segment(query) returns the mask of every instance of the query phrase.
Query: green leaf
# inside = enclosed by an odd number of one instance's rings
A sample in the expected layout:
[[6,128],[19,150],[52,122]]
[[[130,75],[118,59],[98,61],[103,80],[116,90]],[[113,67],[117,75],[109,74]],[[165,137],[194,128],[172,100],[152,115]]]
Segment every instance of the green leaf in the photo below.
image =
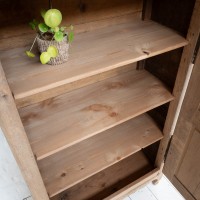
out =
[[26,55],[31,58],[35,57],[35,56],[32,52],[28,51],[25,51]]
[[42,64],[45,64],[49,62],[51,58],[49,54],[47,52],[43,52],[40,56],[40,60]]
[[41,16],[44,18],[46,11],[47,10],[42,9],[40,12]]
[[50,31],[53,33],[55,33],[54,28],[50,28]]
[[37,20],[33,19],[33,23],[34,23],[36,27],[39,23]]
[[38,26],[39,30],[43,33],[47,32],[49,28],[45,23],[40,23]]
[[55,33],[54,37],[57,42],[59,42],[63,40],[64,36],[62,32],[60,31],[59,31]]
[[59,31],[59,27],[55,27],[54,30],[54,32],[58,32]]
[[36,30],[36,27],[34,23],[33,22],[29,22],[29,26],[33,29],[31,30]]
[[47,52],[51,58],[52,57],[55,58],[58,54],[58,49],[54,46],[49,46],[47,50]]
[[70,25],[70,30],[73,31],[74,29],[73,25]]
[[69,43],[73,42],[74,38],[74,32],[72,30],[70,33],[69,31],[68,37]]
[[54,27],[56,28],[50,28],[50,31],[53,33],[55,33],[59,31],[60,30],[59,27]]
[[60,30],[63,31],[67,28],[65,27],[61,27]]
[[36,26],[37,27],[39,23],[34,19],[32,20],[34,21],[29,22],[29,26],[34,30],[36,30]]

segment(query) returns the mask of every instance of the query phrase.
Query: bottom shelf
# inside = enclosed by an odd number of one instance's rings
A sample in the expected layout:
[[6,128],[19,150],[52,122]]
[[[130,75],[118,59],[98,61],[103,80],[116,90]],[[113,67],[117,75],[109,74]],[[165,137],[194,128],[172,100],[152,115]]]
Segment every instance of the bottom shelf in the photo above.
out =
[[79,183],[63,192],[58,195],[51,198],[51,200],[88,200],[101,200],[116,192],[131,183],[153,170],[154,168],[145,155],[141,150],[133,155],[102,171]]
[[162,133],[155,123],[146,113],[137,117],[106,131],[96,135],[88,139],[74,145],[66,149],[44,159],[38,161],[38,165],[45,184],[48,192],[49,196],[52,197],[67,189],[68,189],[97,173],[120,161],[137,152],[153,144],[163,138]]

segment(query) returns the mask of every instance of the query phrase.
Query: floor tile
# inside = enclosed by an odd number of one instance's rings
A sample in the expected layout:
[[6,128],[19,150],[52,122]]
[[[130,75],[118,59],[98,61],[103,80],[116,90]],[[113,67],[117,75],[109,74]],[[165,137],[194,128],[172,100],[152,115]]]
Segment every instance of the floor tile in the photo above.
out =
[[158,200],[185,200],[172,184],[164,175],[163,177],[159,182],[157,185],[153,185],[152,183],[148,184],[147,186]]
[[132,200],[157,200],[155,197],[147,187],[145,187],[139,190],[133,194],[129,196],[131,199]]

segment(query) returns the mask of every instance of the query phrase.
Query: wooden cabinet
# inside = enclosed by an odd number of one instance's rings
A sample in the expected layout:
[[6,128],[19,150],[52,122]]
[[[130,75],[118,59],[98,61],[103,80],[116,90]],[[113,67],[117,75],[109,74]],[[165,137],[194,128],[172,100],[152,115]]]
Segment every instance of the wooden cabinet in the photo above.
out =
[[[64,23],[73,23],[76,31],[74,43],[70,46],[70,57],[68,62],[58,66],[41,65],[38,60],[38,56],[32,60],[26,57],[24,52],[35,35],[28,29],[26,24],[31,16],[36,16],[40,9],[48,6],[47,0],[28,2],[21,1],[8,2],[1,9],[3,17],[1,21],[0,54],[1,59],[0,78],[0,117],[3,130],[26,181],[35,200],[63,200],[120,199],[150,181],[156,181],[161,177],[171,138],[173,134],[183,95],[182,91],[186,87],[188,70],[193,58],[200,30],[200,8],[199,1],[183,1],[181,7],[174,7],[181,4],[175,1],[171,4],[167,1],[160,2],[156,0],[152,1],[132,0],[114,1],[91,0],[57,1],[53,2],[53,7],[61,9]],[[191,154],[198,149],[198,133],[194,132],[181,166],[177,175],[186,187],[193,187],[185,176],[185,172],[192,166]],[[172,8],[176,8],[176,12],[170,12]],[[14,17],[17,23],[12,23]],[[167,12],[170,17],[166,18]]]
[[184,101],[182,109],[172,141],[169,149],[169,153],[166,162],[166,166],[164,172],[170,179],[172,182],[187,199],[196,200],[200,199],[199,187],[200,181],[200,170],[199,172],[200,164],[200,145],[199,147],[200,141],[200,95],[198,81],[199,83],[200,71],[199,67],[200,63],[200,51],[196,58],[189,84]]

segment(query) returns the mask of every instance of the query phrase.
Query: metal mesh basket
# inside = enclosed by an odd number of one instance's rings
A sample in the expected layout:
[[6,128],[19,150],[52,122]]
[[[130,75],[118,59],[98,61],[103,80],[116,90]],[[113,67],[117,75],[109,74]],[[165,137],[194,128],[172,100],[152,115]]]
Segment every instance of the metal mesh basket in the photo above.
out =
[[38,37],[37,38],[38,50],[39,48],[40,53],[45,52],[47,51],[48,47],[52,45],[53,46],[55,46],[58,50],[59,53],[57,57],[55,58],[51,58],[51,59],[48,63],[48,64],[53,65],[58,65],[63,63],[67,61],[68,59],[69,54],[68,53],[69,48],[69,44],[67,40],[67,36],[65,37],[64,37],[63,41],[59,42],[55,41],[50,41],[44,40]]

